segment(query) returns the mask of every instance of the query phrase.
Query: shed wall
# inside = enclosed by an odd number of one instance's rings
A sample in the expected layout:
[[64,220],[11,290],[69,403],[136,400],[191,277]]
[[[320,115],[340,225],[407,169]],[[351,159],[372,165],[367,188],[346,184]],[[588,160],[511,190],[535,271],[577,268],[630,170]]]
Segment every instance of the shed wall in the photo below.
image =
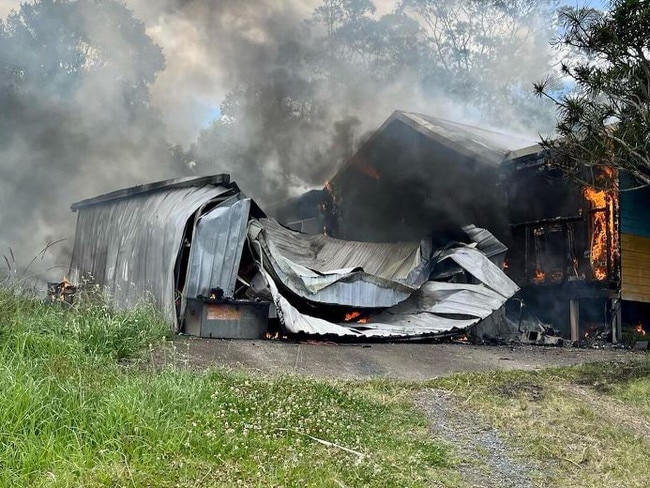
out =
[[79,210],[70,274],[72,281],[79,283],[88,280],[106,289],[115,307],[130,308],[145,300],[152,300],[158,305],[169,322],[177,327],[175,306],[174,267],[187,221],[197,210],[211,200],[231,191],[223,187],[206,186],[195,188],[175,189],[157,192],[85,207]]

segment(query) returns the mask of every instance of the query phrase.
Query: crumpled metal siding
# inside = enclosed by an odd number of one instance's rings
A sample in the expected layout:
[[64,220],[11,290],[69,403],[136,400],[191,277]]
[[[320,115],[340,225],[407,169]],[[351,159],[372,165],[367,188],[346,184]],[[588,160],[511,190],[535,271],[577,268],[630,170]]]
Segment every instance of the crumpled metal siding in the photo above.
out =
[[455,329],[465,328],[478,322],[480,319],[459,320],[451,319],[431,314],[415,314],[409,317],[400,317],[400,320],[394,323],[384,322],[374,322],[366,324],[356,324],[352,323],[338,324],[316,317],[301,313],[286,300],[279,291],[275,283],[268,273],[265,273],[280,319],[290,333],[301,333],[313,335],[332,335],[342,337],[363,337],[367,338],[378,337],[396,337],[422,336],[440,334]]
[[450,252],[446,253],[442,259],[451,259],[478,280],[486,285],[504,297],[511,297],[520,289],[510,278],[509,279],[501,269],[492,262],[482,253],[475,249],[467,247],[455,248]]
[[504,258],[508,248],[502,243],[491,233],[487,230],[476,226],[474,224],[463,227],[463,231],[468,235],[473,242],[477,243],[478,249],[484,253],[489,258],[498,265],[502,264]]
[[421,244],[417,242],[397,243],[384,243],[345,241],[320,234],[316,235],[302,234],[285,228],[272,219],[261,219],[260,223],[269,239],[273,244],[278,253],[295,263],[322,273],[335,270],[362,268],[365,272],[391,281],[405,281],[411,271],[421,262],[422,258],[420,251]]
[[191,216],[206,202],[230,191],[224,187],[205,186],[162,191],[114,201],[79,209],[74,247],[70,273],[72,281],[79,283],[89,280],[100,286],[105,287],[114,306],[121,308],[133,307],[143,300],[154,300],[166,318],[177,328],[175,308],[174,267],[186,223]]
[[430,281],[426,283],[408,299],[385,312],[393,316],[415,314],[419,312],[425,312],[442,314],[465,315],[474,317],[485,318],[504,304],[504,297],[483,284],[454,283]]
[[251,199],[238,200],[234,196],[233,199],[225,202],[201,217],[197,225],[190,252],[190,261],[186,286],[186,297],[196,299],[199,295],[208,296],[211,288],[222,288],[226,297],[233,297],[235,289],[238,271],[243,249],[245,243],[247,226],[251,205]]
[[467,247],[460,247],[445,251],[442,258],[454,261],[465,271],[473,275],[480,283],[453,283],[429,281],[400,303],[377,313],[367,316],[368,323],[335,323],[299,312],[280,292],[270,273],[265,272],[280,319],[289,332],[322,335],[333,335],[345,337],[399,337],[439,335],[465,329],[485,319],[504,305],[505,301],[517,291],[518,287],[486,256],[478,250]]
[[251,223],[248,237],[255,242],[254,248],[261,254],[263,266],[276,279],[298,296],[316,303],[331,304],[365,308],[390,307],[408,298],[426,278],[429,271],[427,265],[429,260],[421,254],[421,243],[393,244],[344,241],[324,236],[309,236],[283,228],[272,220],[262,219]]

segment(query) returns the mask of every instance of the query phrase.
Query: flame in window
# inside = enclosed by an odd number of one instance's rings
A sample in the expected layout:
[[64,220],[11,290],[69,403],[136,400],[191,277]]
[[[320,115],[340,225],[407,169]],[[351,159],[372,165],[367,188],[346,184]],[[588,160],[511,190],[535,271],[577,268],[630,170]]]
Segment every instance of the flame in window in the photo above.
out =
[[603,168],[602,176],[596,180],[612,187],[606,191],[587,186],[583,188],[583,196],[589,202],[590,210],[589,214],[590,240],[589,244],[590,262],[594,278],[599,281],[605,280],[614,261],[618,247],[618,235],[616,229],[616,211],[618,207],[618,193],[616,185],[616,171],[611,168]]

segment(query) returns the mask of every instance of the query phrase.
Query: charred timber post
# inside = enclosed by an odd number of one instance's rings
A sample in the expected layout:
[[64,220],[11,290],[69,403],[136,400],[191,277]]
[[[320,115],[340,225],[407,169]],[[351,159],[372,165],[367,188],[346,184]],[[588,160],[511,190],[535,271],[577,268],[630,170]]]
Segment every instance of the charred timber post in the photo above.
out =
[[524,261],[524,275],[526,279],[530,281],[530,277],[532,274],[529,268],[529,250],[530,246],[529,243],[530,227],[525,227],[525,238]]
[[569,303],[570,323],[570,330],[571,342],[575,342],[578,341],[579,331],[579,300],[575,299],[571,299]]

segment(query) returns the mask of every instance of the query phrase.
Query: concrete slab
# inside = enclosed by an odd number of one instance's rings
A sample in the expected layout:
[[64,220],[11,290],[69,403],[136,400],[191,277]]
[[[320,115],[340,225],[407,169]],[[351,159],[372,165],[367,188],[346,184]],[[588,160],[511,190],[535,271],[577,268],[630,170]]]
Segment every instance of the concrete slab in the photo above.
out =
[[517,370],[529,370],[599,361],[621,361],[631,359],[642,353],[625,350],[605,350],[524,346],[478,346],[467,344],[418,344],[414,343],[338,344],[323,342],[299,343],[265,340],[256,341],[205,339],[181,336],[173,341],[173,348],[157,351],[155,359],[157,363],[174,363],[180,366],[199,369],[222,367],[273,375],[284,374],[295,374],[313,377],[350,379],[359,378],[390,378],[408,380],[422,380],[464,371]]

